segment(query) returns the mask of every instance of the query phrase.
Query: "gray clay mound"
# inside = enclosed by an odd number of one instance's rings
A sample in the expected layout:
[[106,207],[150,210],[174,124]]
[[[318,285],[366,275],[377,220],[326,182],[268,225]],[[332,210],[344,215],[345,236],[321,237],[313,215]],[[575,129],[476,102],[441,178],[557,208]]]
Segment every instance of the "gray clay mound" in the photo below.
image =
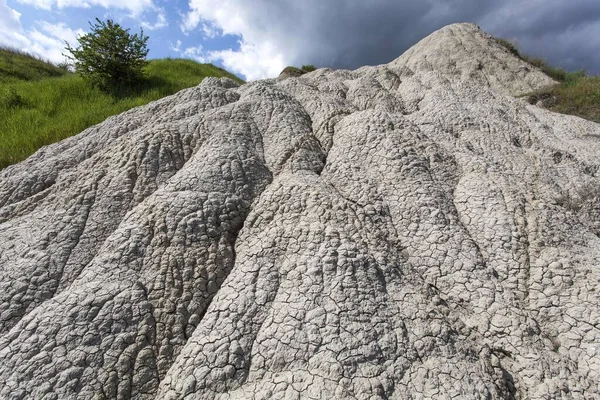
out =
[[512,96],[553,84],[550,78],[510,54],[474,24],[458,24],[437,31],[390,64],[349,71],[321,69],[296,78],[258,81],[239,86],[231,80],[207,78],[198,86],[112,118],[65,141],[43,148],[28,160],[0,171],[0,399],[559,399],[598,399],[600,386],[600,125],[574,117],[551,113]]

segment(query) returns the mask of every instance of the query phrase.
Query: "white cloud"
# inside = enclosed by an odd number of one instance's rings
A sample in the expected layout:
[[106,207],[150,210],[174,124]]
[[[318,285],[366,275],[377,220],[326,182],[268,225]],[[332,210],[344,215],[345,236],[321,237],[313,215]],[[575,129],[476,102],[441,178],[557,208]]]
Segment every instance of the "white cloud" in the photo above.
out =
[[283,59],[272,46],[268,42],[258,45],[240,42],[240,50],[236,51],[229,49],[217,51],[205,51],[201,45],[188,47],[182,51],[180,50],[181,42],[179,39],[174,47],[171,42],[170,49],[179,53],[183,56],[190,58],[202,63],[217,62],[221,62],[228,71],[243,75],[248,80],[253,80],[276,76],[281,72],[285,65]]
[[142,28],[152,31],[154,30],[158,30],[164,28],[168,26],[168,23],[164,9],[160,8],[155,8],[156,14],[157,12],[156,22],[153,24],[149,22],[145,21],[142,21],[141,24]]
[[174,46],[172,42],[169,42],[169,49],[174,52],[179,53],[181,52],[181,47],[182,43],[181,40],[177,40],[175,45]]
[[64,23],[52,24],[44,21],[40,23],[41,29],[51,36],[70,43],[71,44],[76,44],[78,36],[84,35],[85,33],[82,29],[74,30],[66,26]]
[[25,52],[34,54],[55,63],[65,62],[65,58],[62,54],[64,51],[66,41],[73,46],[77,44],[77,36],[83,34],[83,30],[74,30],[68,27],[63,23],[53,24],[46,22],[39,22],[36,28],[28,30],[24,29],[20,21],[20,14],[14,10],[8,7],[5,0],[0,0],[0,44],[20,50]]
[[[209,58],[208,60],[207,55],[203,50],[203,46],[199,45],[198,46],[186,48],[183,52],[181,52],[182,55],[193,59],[201,63],[205,63],[209,62]],[[181,44],[180,42],[179,45]]]
[[277,76],[290,60],[293,60],[293,46],[286,46],[280,41],[272,40],[274,31],[268,27],[277,25],[264,18],[256,18],[254,3],[231,0],[189,0],[189,6],[191,11],[184,16],[181,26],[182,31],[187,34],[200,27],[205,38],[213,38],[218,35],[233,35],[242,37],[239,50],[228,49],[210,52],[203,57],[211,61],[220,61],[230,71],[244,75],[247,80],[251,80]]
[[202,30],[204,37],[209,38],[214,38],[219,34],[219,30],[213,24],[209,22],[206,22],[202,24]]
[[29,5],[46,10],[50,10],[54,8],[61,9],[72,7],[75,8],[89,8],[95,6],[128,10],[137,15],[143,11],[154,8],[153,0],[16,0],[20,3]]
[[75,47],[77,46],[77,37],[86,33],[82,29],[74,30],[68,27],[64,23],[52,24],[45,22],[39,22],[40,31],[33,29],[27,32],[27,35],[30,40],[30,44],[31,52],[39,55],[55,63],[67,61],[64,57],[66,42]]
[[21,49],[28,44],[28,40],[22,27],[20,20],[21,14],[7,6],[6,0],[0,0],[0,44],[10,47]]
[[210,52],[207,58],[211,61],[221,61],[225,68],[234,73],[238,73],[244,75],[247,80],[252,80],[261,79],[267,77],[276,77],[283,69],[286,65],[284,57],[277,48],[268,42],[257,44],[241,42],[239,51],[227,50]]
[[600,40],[596,34],[600,31],[600,2],[596,0],[533,0],[529,2],[518,0],[460,0],[460,6],[448,6],[448,0],[388,0],[366,1],[334,0],[279,0],[275,1],[223,0],[188,0],[189,11],[182,19],[181,30],[191,38],[194,33],[204,38],[228,35],[240,36],[240,49],[223,50],[209,54],[210,58],[222,61],[225,66],[248,77],[273,77],[286,65],[310,64],[340,68],[350,68],[389,62],[400,55],[409,47],[428,34],[450,23],[470,21],[478,23],[492,34],[518,39],[525,50],[547,58],[551,63],[564,64],[571,68],[587,68],[590,72],[600,73],[600,53],[589,48],[596,48]]
[[191,0],[189,5],[191,10],[183,19],[181,26],[183,32],[189,34],[197,28],[201,29],[203,38],[213,38],[219,35],[229,35],[242,36],[237,50],[229,49],[205,52],[201,49],[194,48],[194,54],[183,54],[204,62],[220,62],[231,72],[243,75],[248,80],[253,80],[277,76],[293,58],[293,46],[286,46],[282,41],[272,40],[273,33],[268,27],[276,25],[265,20],[257,21],[253,16],[253,4],[236,0]]
[[182,26],[184,31],[190,31],[194,29],[203,21],[213,24],[223,30],[223,34],[234,34],[249,33],[254,30],[247,25],[254,8],[258,11],[254,4],[250,4],[237,0],[190,0],[189,3],[190,12],[185,16]]
[[0,0],[0,20],[3,26],[8,30],[20,30],[21,28],[20,18],[21,14],[15,10],[14,10],[7,6],[6,0]]

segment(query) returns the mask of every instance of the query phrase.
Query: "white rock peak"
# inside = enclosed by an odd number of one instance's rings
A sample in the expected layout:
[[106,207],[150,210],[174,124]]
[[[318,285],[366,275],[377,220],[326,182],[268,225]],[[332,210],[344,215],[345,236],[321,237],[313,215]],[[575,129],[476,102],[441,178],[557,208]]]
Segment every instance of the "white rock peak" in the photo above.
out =
[[579,118],[552,113],[514,97],[555,83],[540,71],[515,57],[473,24],[457,24],[438,30],[391,63],[352,71],[320,69],[296,78],[257,81],[240,86],[228,79],[207,78],[198,86],[110,118],[76,136],[44,148],[25,161],[0,171],[0,399],[591,399],[600,397],[600,125]]

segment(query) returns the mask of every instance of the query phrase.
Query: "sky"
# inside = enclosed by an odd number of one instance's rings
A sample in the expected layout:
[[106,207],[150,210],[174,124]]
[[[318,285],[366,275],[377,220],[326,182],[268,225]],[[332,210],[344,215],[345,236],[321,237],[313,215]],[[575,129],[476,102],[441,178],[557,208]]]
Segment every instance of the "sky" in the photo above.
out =
[[218,65],[247,80],[276,77],[285,66],[311,64],[322,67],[355,69],[363,65],[375,65],[390,62],[428,34],[448,24],[456,22],[473,22],[489,33],[513,41],[524,54],[546,59],[551,64],[571,70],[583,69],[592,74],[600,74],[600,0],[324,0],[20,0],[0,0],[0,44],[35,54],[56,63],[64,62],[65,40],[76,48],[78,36],[87,33],[94,18],[111,19],[134,33],[142,29],[148,37],[148,58],[181,57]]

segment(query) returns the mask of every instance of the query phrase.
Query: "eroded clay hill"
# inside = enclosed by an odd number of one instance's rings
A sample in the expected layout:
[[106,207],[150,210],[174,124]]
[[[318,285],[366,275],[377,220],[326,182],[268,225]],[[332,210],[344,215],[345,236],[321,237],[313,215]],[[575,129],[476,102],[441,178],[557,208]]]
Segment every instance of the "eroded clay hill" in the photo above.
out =
[[43,149],[25,161],[0,172],[0,399],[510,399],[598,399],[600,388],[600,125],[577,118],[548,112],[513,96],[554,84],[548,77],[510,54],[474,25],[458,24],[437,31],[390,64],[347,71],[322,69],[297,78],[258,81],[238,87],[232,80],[207,78],[197,87],[112,118],[69,139]]

